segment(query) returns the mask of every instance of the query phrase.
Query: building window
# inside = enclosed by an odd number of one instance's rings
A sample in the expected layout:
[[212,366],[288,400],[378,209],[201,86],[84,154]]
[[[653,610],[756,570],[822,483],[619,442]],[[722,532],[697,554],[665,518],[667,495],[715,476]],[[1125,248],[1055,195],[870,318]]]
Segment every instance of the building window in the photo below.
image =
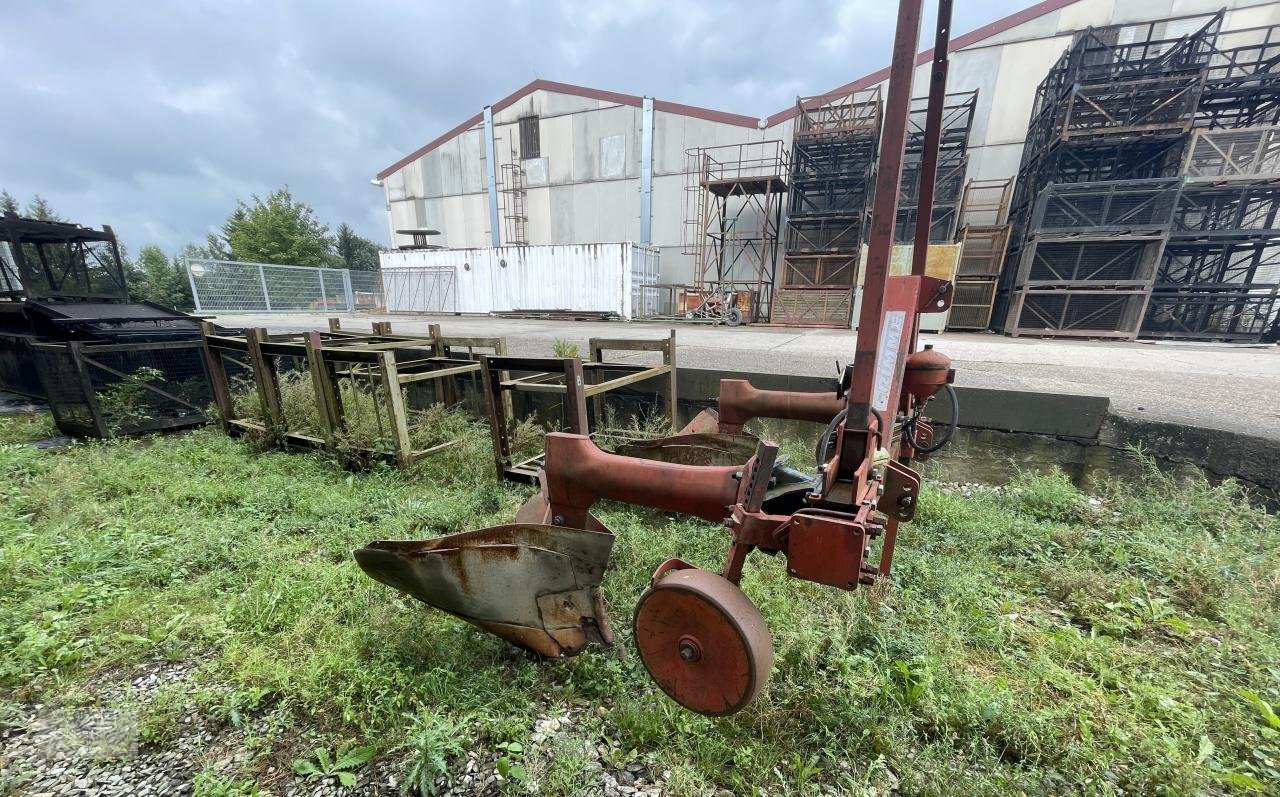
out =
[[535,116],[519,118],[519,130],[521,159],[526,160],[540,157],[540,139],[539,118]]

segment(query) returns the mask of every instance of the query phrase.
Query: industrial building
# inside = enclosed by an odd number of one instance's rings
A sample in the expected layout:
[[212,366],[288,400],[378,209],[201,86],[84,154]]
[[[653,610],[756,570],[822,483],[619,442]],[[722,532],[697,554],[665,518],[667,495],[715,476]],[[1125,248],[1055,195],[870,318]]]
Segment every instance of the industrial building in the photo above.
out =
[[[660,285],[732,285],[744,291],[753,319],[848,327],[853,307],[878,141],[880,96],[889,70],[882,69],[763,116],[746,115],[537,79],[477,113],[377,174],[385,193],[391,247],[409,247],[424,240],[405,231],[439,229],[431,244],[451,248],[633,242],[660,252]],[[952,327],[1095,337],[1093,325],[1072,326],[1069,296],[1086,316],[1087,304],[1115,304],[1111,291],[1129,289],[1130,300],[1091,316],[1105,337],[1134,337],[1146,311],[1156,271],[1171,279],[1160,264],[1174,218],[1120,235],[1104,223],[1096,238],[1115,250],[1141,252],[1143,277],[1064,284],[1026,276],[1036,251],[1080,256],[1079,229],[1037,232],[1029,228],[1036,197],[1049,183],[1117,178],[1077,171],[1038,155],[1059,133],[1059,109],[1088,129],[1074,142],[1131,146],[1123,159],[1152,144],[1151,129],[1105,121],[1107,103],[1169,105],[1162,92],[1201,91],[1211,66],[1247,53],[1254,66],[1275,55],[1280,3],[1245,0],[1046,0],[953,39],[934,212],[928,237],[931,244],[963,242]],[[1076,79],[1068,47],[1094,59],[1100,50],[1079,43],[1090,28],[1109,59],[1135,59],[1154,80],[1118,100],[1072,95],[1070,107],[1045,100],[1045,81]],[[1252,101],[1231,66],[1224,69],[1238,81],[1199,111],[1184,101],[1177,134],[1189,139],[1198,113],[1207,127],[1233,126],[1230,109]],[[910,244],[916,224],[910,204],[920,167],[908,140],[897,241]],[[1211,257],[1185,228],[1171,245],[1183,264]],[[1219,240],[1220,256],[1238,264],[1239,242],[1263,235],[1255,224],[1250,232]],[[926,95],[930,51],[917,56],[914,96]],[[1168,52],[1191,52],[1168,87]],[[912,131],[923,133],[923,101],[913,104]],[[1182,175],[1168,170],[1157,175],[1175,185]],[[1057,160],[1077,158],[1067,147],[1057,149]],[[1168,322],[1161,333],[1176,335],[1180,323]],[[1039,320],[1017,319],[1030,306]],[[1030,134],[1037,153],[1023,153]],[[1169,194],[1158,207],[1173,211]],[[1171,302],[1168,290],[1154,302]]]

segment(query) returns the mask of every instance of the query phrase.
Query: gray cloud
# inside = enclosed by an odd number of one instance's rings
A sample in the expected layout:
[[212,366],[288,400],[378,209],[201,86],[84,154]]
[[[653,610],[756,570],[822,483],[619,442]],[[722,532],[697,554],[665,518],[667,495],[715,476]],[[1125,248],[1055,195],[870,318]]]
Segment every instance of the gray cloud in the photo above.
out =
[[[39,192],[64,215],[85,224],[111,223],[131,250],[152,242],[174,250],[220,224],[237,200],[287,184],[333,227],[344,220],[375,241],[386,238],[381,191],[367,184],[372,174],[537,76],[763,117],[780,110],[801,94],[820,93],[888,64],[895,6],[888,0],[820,0],[810,3],[648,0],[478,3],[340,2],[333,0],[257,3],[245,0],[87,3],[56,0],[26,4],[0,28],[0,104],[7,120],[0,128],[0,186],[24,200]],[[1026,2],[960,3],[952,29],[963,32],[1014,11]]]

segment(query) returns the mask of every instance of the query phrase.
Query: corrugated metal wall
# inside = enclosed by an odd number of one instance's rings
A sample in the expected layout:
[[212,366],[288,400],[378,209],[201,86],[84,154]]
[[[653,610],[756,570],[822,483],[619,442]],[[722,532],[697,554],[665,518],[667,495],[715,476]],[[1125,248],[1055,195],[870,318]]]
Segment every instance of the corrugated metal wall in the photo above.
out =
[[[615,313],[624,318],[632,318],[635,305],[646,300],[645,286],[655,283],[661,264],[658,250],[628,243],[587,244],[383,252],[380,257],[388,310],[402,312],[443,312],[484,313],[517,310],[552,309]],[[453,287],[446,306],[440,287],[447,283]],[[413,273],[415,277],[407,278],[401,272]]]

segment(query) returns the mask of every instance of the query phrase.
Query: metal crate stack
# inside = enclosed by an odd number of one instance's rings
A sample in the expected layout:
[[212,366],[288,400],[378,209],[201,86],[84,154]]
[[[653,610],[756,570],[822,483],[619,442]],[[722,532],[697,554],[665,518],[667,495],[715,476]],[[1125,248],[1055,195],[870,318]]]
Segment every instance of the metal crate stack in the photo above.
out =
[[1280,154],[1280,26],[1220,33],[1206,76],[1194,130],[1186,145],[1179,202],[1142,326],[1142,337],[1251,342],[1280,338]]
[[1011,232],[993,322],[1009,335],[1136,338],[1178,199],[1178,173],[1184,144],[1194,123],[1223,15],[1218,14],[1092,29],[1081,32],[1039,85],[1009,212]]
[[[941,121],[932,212],[928,242],[935,244],[952,243],[956,235],[968,161],[967,147],[974,117],[978,92],[974,91],[948,94],[944,98]],[[927,96],[911,99],[895,229],[895,244],[913,244],[917,224],[918,206],[925,136]]]
[[879,88],[836,97],[801,98],[798,103],[791,154],[788,203],[782,280],[774,295],[772,322],[799,325],[849,327],[860,250],[867,230],[882,114]]
[[1275,332],[1277,296],[1280,289],[1280,169],[1280,126],[1196,131],[1189,146],[1179,200],[1142,329],[1143,337],[1238,341],[1258,341]]
[[989,326],[999,277],[1003,263],[1010,230],[1007,220],[1008,209],[1013,179],[999,180],[970,180],[965,186],[958,215],[960,228],[956,236],[961,248],[957,269],[952,307],[948,317],[948,330],[985,330]]

